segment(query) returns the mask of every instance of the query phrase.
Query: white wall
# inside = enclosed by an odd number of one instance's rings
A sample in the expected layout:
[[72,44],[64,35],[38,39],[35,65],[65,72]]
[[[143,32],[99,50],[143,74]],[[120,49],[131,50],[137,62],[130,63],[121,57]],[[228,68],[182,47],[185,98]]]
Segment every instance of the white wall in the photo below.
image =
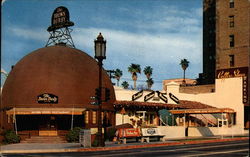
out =
[[205,136],[209,136],[224,135],[231,136],[229,135],[233,136],[237,135],[242,134],[242,130],[238,127],[236,126],[232,127],[228,127],[230,128],[223,126],[225,127],[189,127],[188,130],[188,136],[192,137]]
[[236,125],[242,129],[242,134],[244,131],[244,105],[242,101],[243,96],[242,85],[242,78],[240,77],[236,78],[226,79],[217,79],[216,82],[216,99],[215,97],[216,102],[215,103],[217,108],[230,108],[235,110],[236,112]]
[[159,133],[159,134],[164,135],[165,135],[164,138],[164,139],[168,140],[166,139],[177,138],[184,138],[185,136],[185,127],[181,126],[157,126]]
[[236,111],[236,127],[238,127],[240,131],[240,133],[244,133],[244,105],[242,102],[242,78],[240,77],[235,77],[237,78],[217,79],[216,80],[215,89],[214,93],[191,94],[179,93],[179,86],[178,86],[174,84],[167,84],[168,93],[172,93],[178,98],[181,100],[187,100],[200,102],[214,107],[221,108],[230,108]]

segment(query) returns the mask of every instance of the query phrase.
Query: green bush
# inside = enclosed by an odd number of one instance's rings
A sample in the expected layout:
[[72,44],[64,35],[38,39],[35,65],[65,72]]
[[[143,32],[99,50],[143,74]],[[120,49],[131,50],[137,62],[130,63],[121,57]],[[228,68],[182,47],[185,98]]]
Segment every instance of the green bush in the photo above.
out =
[[70,130],[66,136],[66,140],[69,142],[79,142],[79,133],[81,129],[80,127],[76,127],[74,128],[72,129],[74,130]]
[[19,143],[20,141],[20,137],[17,135],[16,134],[13,130],[8,130],[3,133],[4,135],[4,143],[10,144],[13,143]]

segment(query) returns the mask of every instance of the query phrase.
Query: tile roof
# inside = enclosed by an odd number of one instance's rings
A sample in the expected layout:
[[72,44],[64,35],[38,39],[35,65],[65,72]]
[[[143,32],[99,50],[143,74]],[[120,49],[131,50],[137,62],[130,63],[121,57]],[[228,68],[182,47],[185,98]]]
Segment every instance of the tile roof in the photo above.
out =
[[122,101],[116,100],[114,103],[115,107],[122,106],[139,106],[148,107],[165,108],[173,108],[190,109],[199,109],[212,108],[216,108],[199,102],[193,101],[182,100],[178,101],[180,102],[179,104],[175,104],[159,103],[147,102],[131,101]]

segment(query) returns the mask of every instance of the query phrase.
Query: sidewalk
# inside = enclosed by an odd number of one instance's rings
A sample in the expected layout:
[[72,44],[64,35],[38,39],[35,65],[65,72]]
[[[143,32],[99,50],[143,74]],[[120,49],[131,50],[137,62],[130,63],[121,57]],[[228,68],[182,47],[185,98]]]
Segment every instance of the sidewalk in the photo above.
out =
[[154,147],[167,146],[176,145],[191,144],[206,143],[227,141],[231,141],[249,139],[249,135],[242,135],[238,136],[233,136],[235,137],[227,136],[223,136],[201,137],[190,137],[179,139],[170,139],[164,142],[162,142],[156,141],[158,142],[143,143],[132,141],[128,141],[127,144],[118,144],[114,142],[107,142],[105,143],[105,147],[96,147],[86,148],[80,147],[80,143],[66,143],[52,144],[28,143],[20,143],[16,144],[4,145],[0,146],[0,156],[2,152],[3,153],[7,154],[8,153],[42,153],[63,152],[73,152],[94,151],[115,150],[126,149],[141,148]]

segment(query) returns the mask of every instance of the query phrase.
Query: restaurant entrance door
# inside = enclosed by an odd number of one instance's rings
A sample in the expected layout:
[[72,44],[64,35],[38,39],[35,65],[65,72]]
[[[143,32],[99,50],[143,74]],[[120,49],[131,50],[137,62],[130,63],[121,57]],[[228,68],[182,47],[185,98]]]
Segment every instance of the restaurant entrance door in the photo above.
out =
[[42,116],[40,121],[39,128],[39,136],[56,136],[58,135],[57,130],[56,116],[50,115],[46,115]]

